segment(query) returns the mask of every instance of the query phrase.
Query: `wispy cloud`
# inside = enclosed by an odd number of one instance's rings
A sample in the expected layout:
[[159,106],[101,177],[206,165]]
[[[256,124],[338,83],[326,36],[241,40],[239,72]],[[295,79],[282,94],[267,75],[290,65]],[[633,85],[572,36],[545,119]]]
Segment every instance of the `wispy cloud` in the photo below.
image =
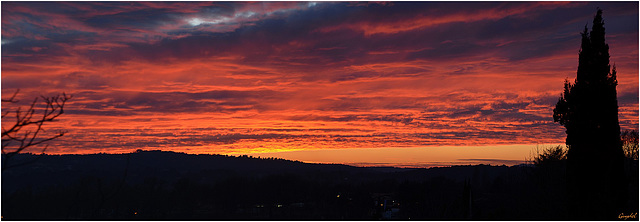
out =
[[[85,2],[2,2],[2,93],[11,93],[20,87],[22,99],[65,91],[75,95],[64,117],[56,127],[69,129],[70,135],[59,140],[51,151],[128,150],[143,147],[220,152],[257,151],[332,148],[401,147],[432,145],[461,145],[555,143],[564,141],[564,129],[551,119],[552,109],[561,92],[564,79],[575,77],[580,31],[592,18],[596,5],[588,2],[574,3],[520,2],[516,3],[408,2],[373,4],[333,2]],[[620,118],[623,129],[638,128],[638,2],[633,2],[598,3],[605,13],[608,42],[611,48],[611,61],[618,67]]]

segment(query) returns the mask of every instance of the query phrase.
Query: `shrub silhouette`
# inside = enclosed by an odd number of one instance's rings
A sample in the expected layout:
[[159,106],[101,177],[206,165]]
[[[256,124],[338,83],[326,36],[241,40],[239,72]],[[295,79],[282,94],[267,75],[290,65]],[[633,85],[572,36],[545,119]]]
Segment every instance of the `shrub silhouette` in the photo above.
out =
[[621,135],[622,145],[625,157],[632,160],[638,160],[638,150],[639,146],[638,144],[639,138],[638,131],[632,130],[625,130]]
[[537,155],[533,157],[533,158],[532,162],[536,165],[540,166],[541,165],[550,164],[561,161],[565,160],[567,151],[565,150],[563,146],[559,145],[555,146],[544,148],[541,153],[538,151]]

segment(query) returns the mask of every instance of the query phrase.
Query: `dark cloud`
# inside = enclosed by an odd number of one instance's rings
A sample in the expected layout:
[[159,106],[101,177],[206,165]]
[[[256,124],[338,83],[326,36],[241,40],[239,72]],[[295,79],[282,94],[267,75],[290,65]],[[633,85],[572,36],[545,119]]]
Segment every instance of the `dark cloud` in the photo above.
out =
[[[282,147],[310,147],[319,144],[329,147],[364,147],[460,144],[487,144],[556,142],[564,139],[563,128],[551,120],[551,113],[561,91],[562,80],[577,64],[553,64],[571,57],[576,61],[582,27],[591,21],[596,7],[604,8],[608,38],[623,55],[612,60],[619,60],[620,70],[637,71],[638,2],[395,2],[388,4],[331,2],[255,2],[36,2],[2,2],[2,92],[17,88],[23,89],[25,97],[38,96],[36,92],[71,91],[75,98],[66,111],[72,117],[86,117],[90,120],[74,120],[73,139],[62,139],[59,145],[74,147],[112,148],[133,147],[220,146],[235,150],[259,141]],[[174,128],[176,116],[185,117],[203,113],[214,113],[239,128],[206,128],[207,135]],[[638,90],[619,92],[622,126],[628,128],[637,122]],[[159,131],[137,132],[129,124],[141,127],[153,124]],[[103,117],[108,129],[98,130],[96,125]],[[557,89],[551,89],[549,81],[557,81]],[[638,75],[627,71],[624,77]],[[243,127],[261,132],[242,131]],[[184,127],[201,128],[192,123]],[[555,71],[562,65],[570,68]]]
[[523,160],[517,160],[497,159],[459,159],[457,160],[468,162],[480,162],[484,164],[498,164],[513,165],[525,163],[524,162]]
[[[526,59],[530,56],[544,56],[560,50],[574,49],[575,47],[558,48],[568,42],[572,37],[566,33],[578,33],[580,26],[573,31],[567,31],[567,18],[576,18],[570,13],[559,13],[558,9],[551,9],[523,16],[509,16],[496,20],[484,20],[468,22],[461,22],[389,35],[378,35],[366,37],[361,33],[346,31],[319,33],[318,29],[352,23],[366,22],[373,23],[388,23],[408,21],[425,14],[436,18],[440,16],[467,16],[483,10],[515,10],[532,5],[523,3],[424,3],[399,3],[392,6],[366,7],[350,7],[346,4],[334,4],[291,13],[285,17],[275,17],[257,21],[251,25],[240,26],[226,33],[189,32],[188,37],[176,39],[166,38],[151,44],[141,42],[131,43],[131,49],[103,56],[109,58],[116,58],[113,54],[137,56],[155,61],[165,58],[187,59],[205,56],[202,51],[209,51],[209,55],[244,52],[246,62],[266,62],[271,58],[282,53],[304,54],[314,59],[290,61],[310,65],[320,62],[324,64],[346,62],[356,62],[369,51],[383,50],[384,48],[403,49],[411,49],[430,48],[407,55],[409,59],[454,59],[484,52],[489,55],[492,51],[518,52],[518,55],[504,55],[514,60]],[[138,3],[86,4],[74,3],[91,8],[82,10],[75,9],[66,5],[50,4],[35,4],[35,8],[46,8],[54,13],[69,14],[82,13],[74,17],[80,22],[96,29],[91,32],[76,30],[66,30],[61,37],[51,36],[57,33],[51,28],[24,32],[45,34],[54,42],[58,39],[66,39],[69,44],[79,44],[77,39],[101,40],[96,36],[95,30],[154,30],[159,27],[173,24],[184,19],[185,12],[180,12],[171,4],[160,4],[153,8],[143,7]],[[232,16],[239,4],[224,4],[223,6],[193,7],[197,15],[209,15]],[[295,49],[304,51],[288,51],[276,52],[275,48],[284,48],[295,39],[310,45]],[[507,39],[513,40],[524,39],[523,45],[501,49],[496,46]],[[564,34],[561,38],[544,36],[551,31],[557,32],[559,27]],[[114,13],[92,14],[89,10],[114,11]],[[26,30],[32,23],[19,24]],[[186,31],[176,31],[175,35],[186,34]],[[486,39],[495,43],[477,43]],[[576,6],[571,12],[578,13],[577,8],[585,8]],[[454,40],[450,43],[440,44],[445,40]],[[36,19],[35,25],[45,22]],[[314,49],[334,49],[332,50],[312,50]],[[10,14],[10,8],[5,11]]]
[[618,102],[621,104],[628,104],[637,106],[639,102],[639,92],[637,88],[634,90],[636,91],[626,92],[619,95],[618,96]]
[[[86,91],[75,94],[80,97],[96,99],[94,101],[86,100],[75,103],[73,107],[70,107],[68,112],[74,114],[111,115],[131,115],[150,112],[155,113],[189,113],[206,112],[229,113],[245,110],[261,110],[265,108],[267,102],[282,98],[282,94],[277,92],[264,90],[260,91],[245,91],[217,90],[216,91],[198,92],[191,93],[185,92],[116,92],[105,95],[86,94]],[[109,99],[99,99],[103,96]]]

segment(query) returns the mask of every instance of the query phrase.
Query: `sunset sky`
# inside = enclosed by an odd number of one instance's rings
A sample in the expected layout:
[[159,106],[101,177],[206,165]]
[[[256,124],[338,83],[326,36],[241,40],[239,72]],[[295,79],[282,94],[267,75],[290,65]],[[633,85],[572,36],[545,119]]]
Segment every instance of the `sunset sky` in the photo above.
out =
[[[337,150],[348,150],[355,156],[376,151],[378,156],[411,155],[411,150],[437,149],[444,153],[466,146],[466,159],[521,159],[519,155],[503,156],[510,148],[523,150],[522,145],[563,144],[565,138],[564,127],[553,122],[552,111],[562,91],[564,79],[575,80],[582,31],[587,24],[589,29],[597,8],[602,8],[611,60],[618,70],[618,97],[620,124],[623,130],[638,128],[638,2],[394,2],[382,3],[348,2],[3,2],[1,6],[2,32],[2,98],[9,96],[18,89],[23,107],[39,95],[51,96],[64,92],[74,95],[59,122],[49,125],[46,131],[67,130],[68,134],[50,143],[47,153],[117,153],[138,150],[168,150],[191,153],[243,154],[272,153],[314,162],[350,162],[329,154],[325,161],[291,156],[291,152],[319,158],[318,150],[328,154]],[[11,107],[3,103],[3,112]],[[398,158],[397,163],[410,161]]]

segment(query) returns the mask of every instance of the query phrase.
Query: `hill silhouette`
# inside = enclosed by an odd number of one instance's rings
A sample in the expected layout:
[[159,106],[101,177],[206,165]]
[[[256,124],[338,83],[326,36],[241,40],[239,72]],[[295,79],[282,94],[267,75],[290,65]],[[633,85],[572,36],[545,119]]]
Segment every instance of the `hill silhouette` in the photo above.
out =
[[[129,154],[49,155],[19,154],[11,161],[37,161],[2,172],[2,220],[112,220],[116,219],[137,220],[336,220],[420,219],[424,220],[463,219],[509,219],[513,220],[532,219],[570,219],[564,214],[566,201],[564,172],[558,164],[546,167],[522,165],[508,167],[483,165],[443,167],[426,169],[359,167],[335,164],[315,164],[279,159],[262,159],[245,156],[201,155],[159,151],[140,151]],[[631,201],[628,209],[637,209],[637,198],[634,206]],[[637,190],[637,183],[630,190]]]

